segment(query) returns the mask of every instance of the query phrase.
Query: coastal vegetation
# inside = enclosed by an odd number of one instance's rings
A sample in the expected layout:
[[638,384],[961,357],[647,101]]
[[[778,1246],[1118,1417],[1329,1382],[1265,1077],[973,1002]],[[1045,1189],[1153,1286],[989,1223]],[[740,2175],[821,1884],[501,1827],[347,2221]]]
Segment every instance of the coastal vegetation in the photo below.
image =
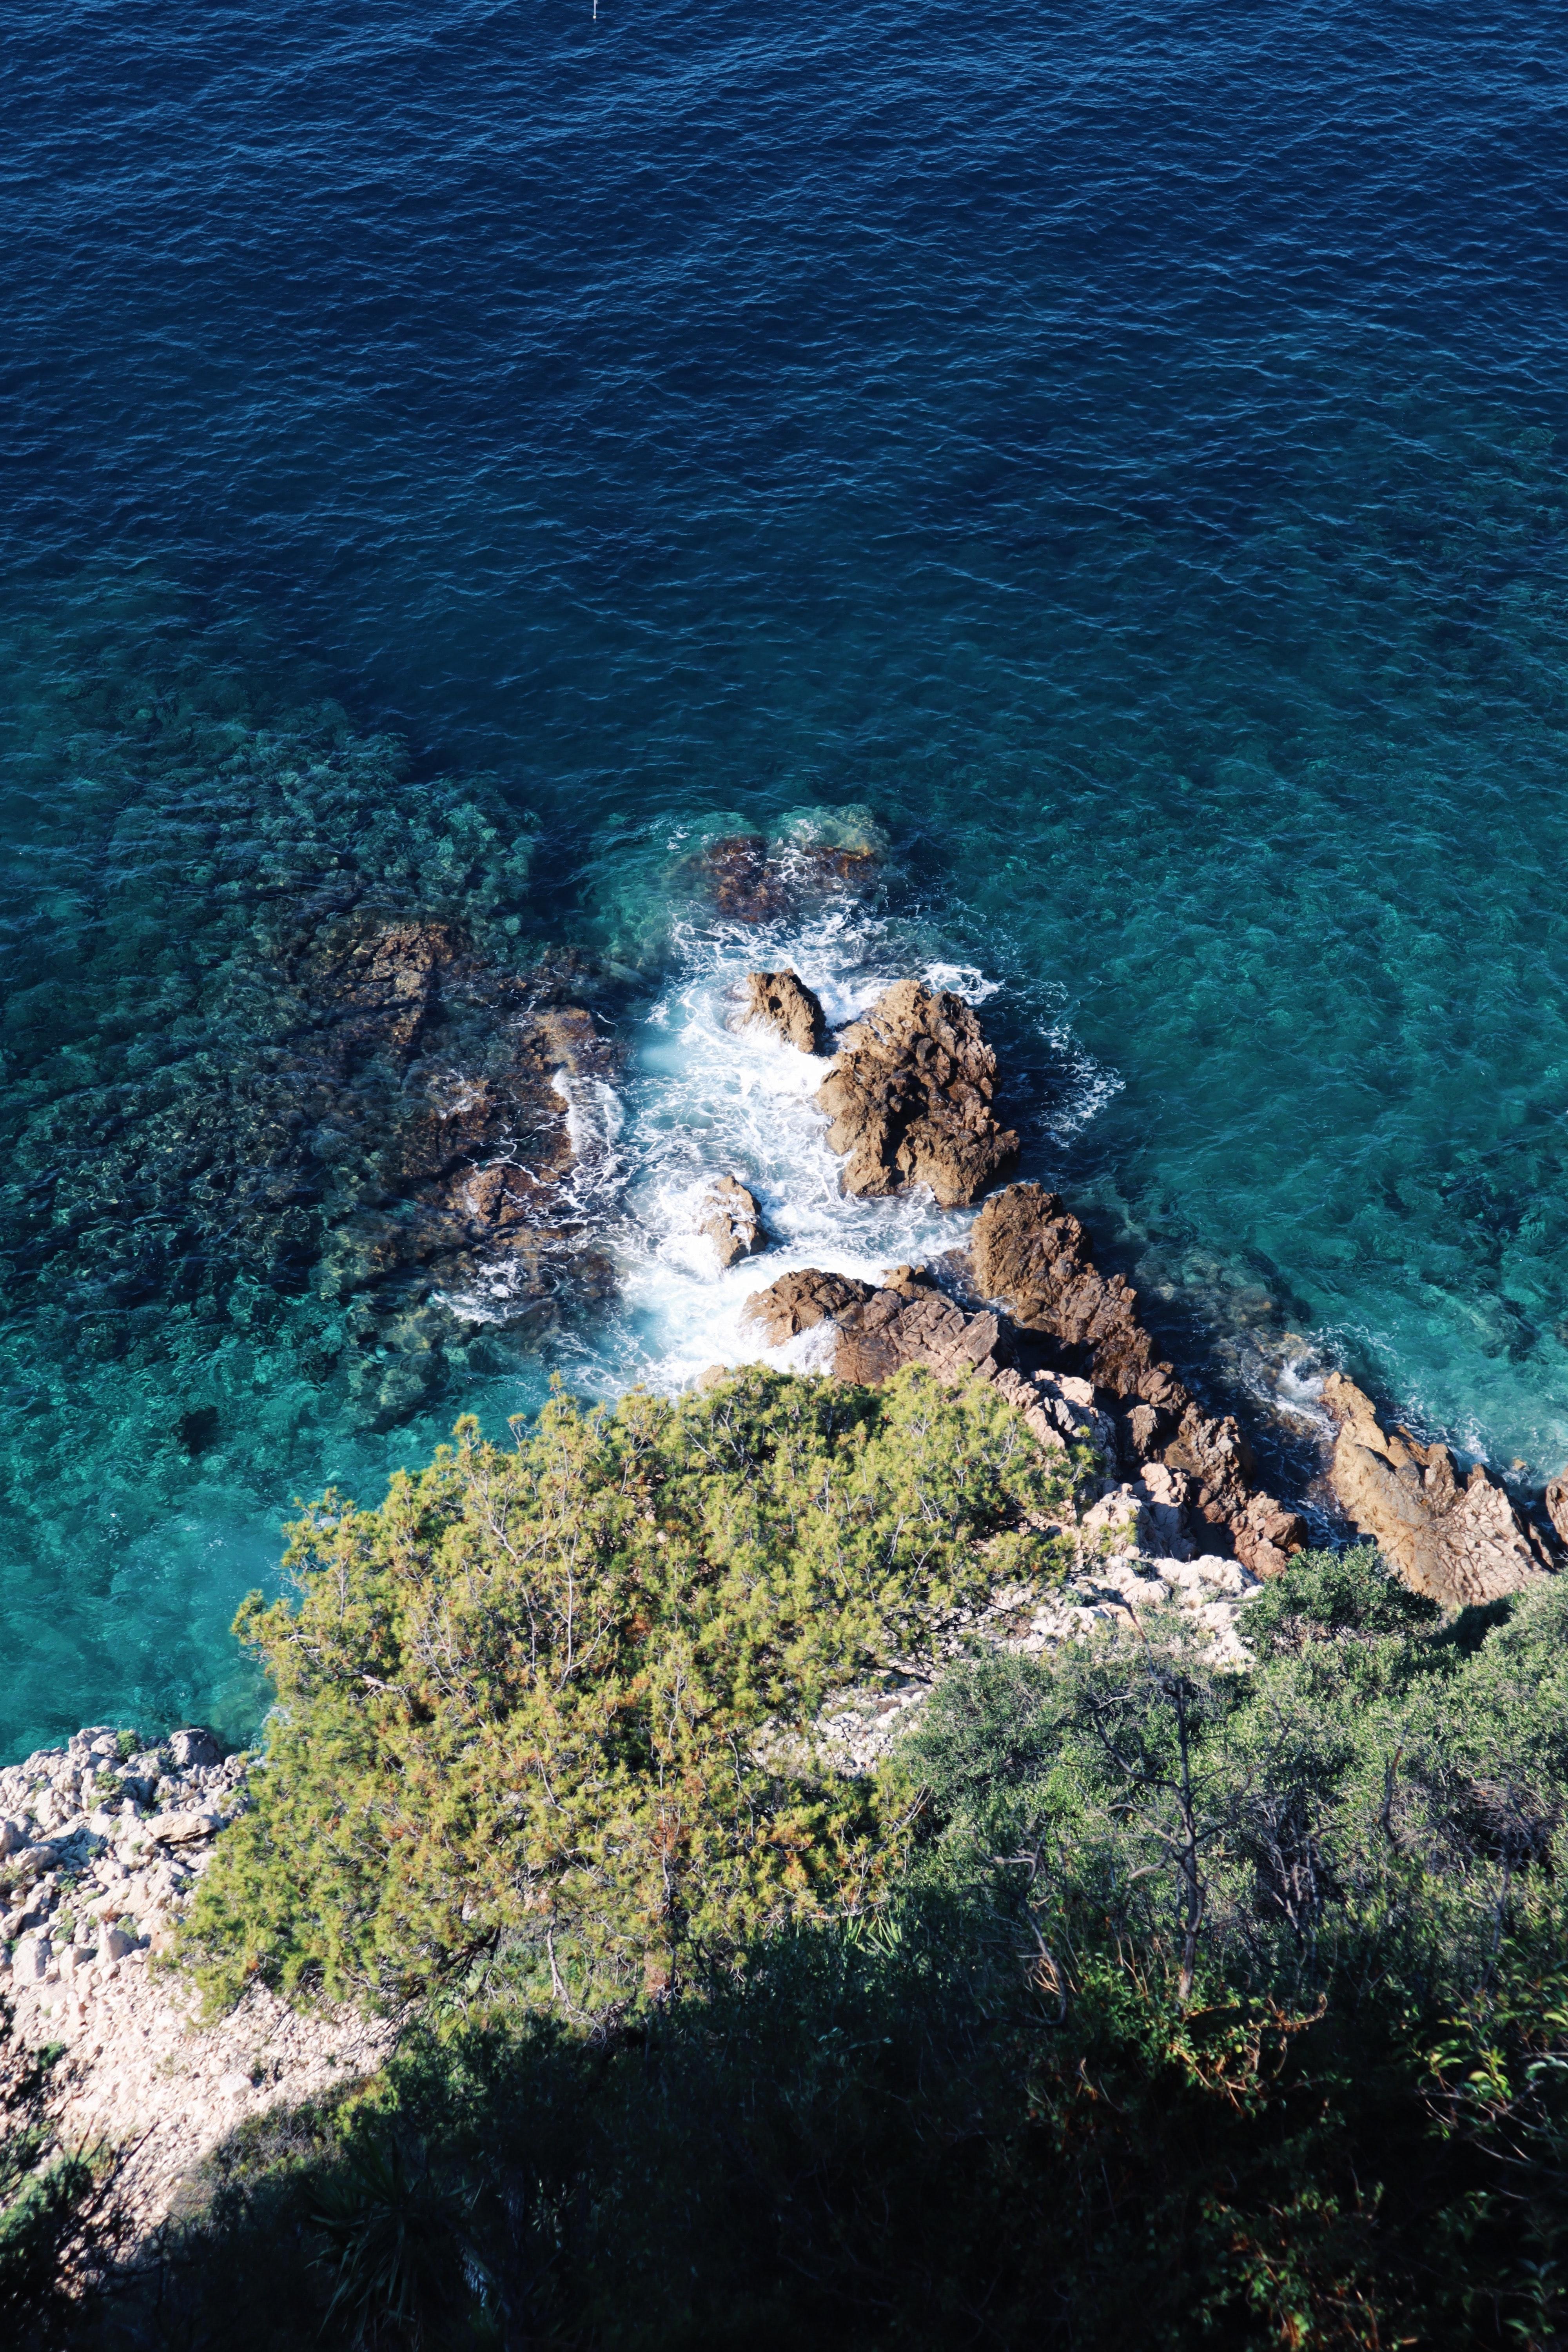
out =
[[327,1496],[295,1529],[293,1597],[242,1615],[279,1697],[250,1811],[220,1837],[186,1939],[215,1998],[259,1975],[301,2001],[345,1992],[403,2018],[398,2051],[370,2082],[234,2134],[148,2262],[72,2316],[74,2339],[113,2352],[174,2345],[279,2352],[311,2345],[603,2347],[1226,2347],[1556,2346],[1568,2318],[1561,2267],[1568,2237],[1568,1589],[1557,1580],[1457,1616],[1393,1579],[1371,1547],[1301,1555],[1247,1606],[1250,1664],[1237,1672],[1175,1610],[1037,1658],[953,1643],[930,1701],[872,1777],[834,1772],[811,1728],[843,1682],[923,1643],[998,1580],[1061,1572],[1047,1526],[1076,1466],[1020,1442],[1021,1416],[981,1381],[949,1392],[915,1370],[876,1391],[749,1370],[694,1396],[584,1412],[563,1395],[507,1448],[470,1426],[372,1511]]
[[190,1941],[216,1998],[232,2000],[254,1974],[284,1989],[403,2001],[454,1982],[509,1988],[577,2020],[731,1966],[758,1938],[795,1922],[862,1910],[888,1886],[909,1831],[908,1807],[815,1762],[805,1733],[830,1692],[927,1638],[934,1623],[1017,1569],[1051,1572],[1057,1554],[1037,1524],[1068,1504],[1075,1470],[1066,1453],[1042,1457],[1019,1413],[978,1382],[952,1396],[917,1369],[875,1391],[749,1369],[678,1403],[640,1394],[588,1412],[560,1393],[510,1449],[486,1443],[469,1421],[420,1476],[399,1475],[371,1512],[326,1497],[292,1531],[297,1599],[245,1604],[237,1630],[264,1660],[279,1702],[254,1806],[222,1841],[191,1918]]

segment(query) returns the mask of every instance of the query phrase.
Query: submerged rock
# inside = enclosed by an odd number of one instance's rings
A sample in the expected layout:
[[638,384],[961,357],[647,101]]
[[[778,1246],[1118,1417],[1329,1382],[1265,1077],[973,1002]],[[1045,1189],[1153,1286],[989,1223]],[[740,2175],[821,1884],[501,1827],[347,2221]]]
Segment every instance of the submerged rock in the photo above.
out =
[[91,861],[114,881],[86,939],[83,980],[58,1036],[43,1023],[15,1087],[0,1202],[0,1234],[41,1354],[125,1361],[131,1387],[166,1397],[170,1441],[193,1458],[241,1438],[238,1417],[219,1412],[212,1368],[252,1343],[262,1349],[276,1387],[308,1381],[325,1413],[383,1427],[498,1360],[484,1332],[444,1306],[500,1246],[508,1258],[507,1319],[544,1322],[609,1279],[560,1193],[575,1149],[556,1073],[605,1059],[585,998],[606,992],[603,970],[578,956],[525,948],[521,916],[534,830],[483,780],[414,779],[398,746],[355,735],[330,713],[258,727],[204,707],[200,678],[176,693],[144,678],[122,694],[89,739],[104,804]]
[[717,911],[747,923],[759,923],[790,912],[794,901],[789,877],[770,855],[766,836],[760,834],[731,836],[711,843],[703,853],[699,865]]
[[785,1043],[810,1055],[821,1051],[826,1026],[822,1005],[813,992],[805,985],[792,969],[774,971],[756,971],[747,974],[739,1025],[757,1024],[773,1031]]
[[887,836],[868,809],[853,807],[842,810],[809,809],[794,812],[773,837],[752,830],[717,832],[708,840],[695,861],[697,874],[717,913],[751,925],[785,917],[845,888],[865,889],[879,873],[887,851]]
[[1440,1444],[1423,1444],[1403,1428],[1384,1432],[1370,1397],[1337,1372],[1326,1381],[1322,1400],[1339,1424],[1331,1473],[1336,1496],[1356,1528],[1376,1541],[1385,1557],[1412,1588],[1450,1608],[1490,1601],[1536,1583],[1552,1567],[1544,1540],[1520,1514],[1504,1490],[1478,1462],[1461,1487],[1451,1454]]
[[884,1195],[911,1184],[928,1183],[942,1207],[967,1206],[1017,1153],[1017,1136],[1001,1127],[991,1109],[997,1064],[973,1010],[958,996],[908,979],[889,988],[864,1018],[843,1032],[837,1055],[816,1099],[831,1118],[828,1144],[847,1159],[842,1183],[849,1194]]
[[750,1191],[731,1174],[719,1177],[710,1187],[701,1230],[713,1244],[721,1267],[726,1269],[746,1255],[752,1255],[766,1246],[757,1202]]

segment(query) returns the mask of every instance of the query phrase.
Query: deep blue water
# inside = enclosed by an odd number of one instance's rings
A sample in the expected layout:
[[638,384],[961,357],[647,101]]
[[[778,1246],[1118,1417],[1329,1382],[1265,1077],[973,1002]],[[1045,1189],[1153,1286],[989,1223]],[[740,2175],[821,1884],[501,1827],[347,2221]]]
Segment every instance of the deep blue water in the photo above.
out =
[[[461,1409],[526,1410],[556,1364],[589,1388],[689,1370],[728,1343],[734,1299],[680,1249],[681,1192],[714,1160],[754,1174],[785,1243],[878,1263],[932,1236],[917,1205],[840,1218],[809,1114],[723,1032],[722,982],[760,944],[702,917],[672,866],[705,827],[776,829],[792,811],[868,807],[891,844],[882,894],[768,932],[847,1003],[894,970],[951,964],[981,993],[1013,1066],[1032,1171],[1060,1183],[1190,1346],[1257,1385],[1300,1333],[1430,1427],[1540,1476],[1568,1458],[1568,915],[1564,44],[1541,9],[1491,5],[709,6],[194,5],[105,1],[10,12],[0,53],[5,509],[1,1203],[6,1255],[0,1748],[9,1754],[89,1718],[252,1717],[257,1695],[225,1632],[238,1594],[272,1576],[290,1498],[338,1475],[367,1493]],[[278,1114],[277,1038],[311,1012],[277,929],[334,858],[395,909],[443,912],[521,971],[547,941],[616,966],[598,1009],[630,1056],[611,1101],[584,1108],[585,1201],[618,1272],[615,1297],[546,1325],[463,1301],[358,1332],[353,1281],[322,1276],[337,1143],[323,1126],[311,1198],[256,1223],[247,1140]]]

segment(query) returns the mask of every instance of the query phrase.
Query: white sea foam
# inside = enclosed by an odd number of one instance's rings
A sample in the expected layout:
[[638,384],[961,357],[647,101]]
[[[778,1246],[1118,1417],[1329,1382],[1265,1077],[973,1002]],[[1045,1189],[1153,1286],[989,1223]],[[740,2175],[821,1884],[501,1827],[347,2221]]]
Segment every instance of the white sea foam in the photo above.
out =
[[[837,904],[794,923],[690,926],[677,931],[671,977],[642,1024],[619,1089],[558,1075],[575,1155],[569,1205],[591,1219],[594,1243],[616,1265],[617,1296],[595,1327],[571,1340],[574,1382],[605,1394],[638,1383],[672,1391],[710,1366],[763,1359],[809,1370],[825,1361],[826,1334],[811,1333],[770,1355],[742,1320],[748,1297],[790,1271],[810,1265],[873,1280],[893,1264],[924,1261],[963,1242],[974,1213],[940,1211],[928,1190],[868,1202],[842,1194],[842,1160],[826,1146],[827,1119],[813,1105],[831,1057],[805,1055],[759,1027],[734,1025],[746,971],[790,965],[818,995],[833,1031],[864,1013],[891,982],[912,970],[980,1004],[1003,985],[975,966],[928,960],[907,930],[851,904]],[[728,1172],[757,1197],[769,1243],[764,1253],[723,1270],[700,1226],[712,1180]],[[476,1320],[505,1314],[510,1276],[503,1262],[451,1306]],[[1086,1088],[1101,1099],[1119,1083],[1078,1055],[1068,1056],[1071,1125]]]
[[1050,1108],[1044,1122],[1054,1141],[1062,1146],[1089,1125],[1105,1105],[1122,1090],[1125,1081],[1120,1073],[1100,1062],[1082,1046],[1066,1022],[1058,1019],[1040,1030],[1060,1064],[1068,1080],[1060,1099]]
[[925,964],[923,976],[928,985],[935,990],[956,992],[973,1006],[981,1005],[999,992],[1003,985],[1001,982],[987,978],[978,966],[935,961]]

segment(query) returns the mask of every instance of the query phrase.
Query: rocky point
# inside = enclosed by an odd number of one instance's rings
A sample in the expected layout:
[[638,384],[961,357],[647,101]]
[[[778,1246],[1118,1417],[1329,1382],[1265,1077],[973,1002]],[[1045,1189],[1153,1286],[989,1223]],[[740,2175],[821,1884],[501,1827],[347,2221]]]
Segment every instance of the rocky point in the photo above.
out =
[[1373,1539],[1408,1585],[1451,1609],[1487,1602],[1533,1585],[1555,1565],[1547,1538],[1516,1507],[1502,1486],[1478,1462],[1461,1484],[1451,1453],[1440,1444],[1425,1444],[1402,1426],[1384,1432],[1369,1396],[1345,1377],[1334,1372],[1324,1384],[1324,1402],[1339,1424],[1331,1472],[1336,1496],[1353,1526]]
[[907,978],[888,990],[865,1016],[840,1034],[837,1055],[815,1100],[831,1119],[828,1144],[846,1158],[843,1189],[850,1194],[882,1195],[926,1183],[942,1208],[969,1205],[1016,1155],[1019,1139],[999,1124],[992,1108],[998,1065],[973,1011],[961,997]]
[[748,1301],[747,1318],[774,1346],[826,1324],[834,1333],[830,1357],[819,1360],[837,1376],[875,1386],[908,1364],[922,1365],[946,1382],[977,1375],[1018,1406],[1043,1444],[1062,1443],[1057,1402],[1073,1380],[1097,1419],[1094,1441],[1109,1464],[1127,1473],[1129,1511],[1146,1531],[1158,1517],[1163,1552],[1232,1554],[1255,1577],[1275,1576],[1307,1541],[1305,1522],[1257,1485],[1249,1448],[1233,1416],[1206,1414],[1155,1351],[1137,1316],[1136,1293],[1119,1276],[1105,1278],[1092,1264],[1084,1230],[1054,1195],[1030,1184],[1011,1187],[984,1204],[967,1254],[955,1253],[949,1272],[989,1302],[976,1308],[963,1307],[928,1274],[907,1266],[891,1270],[879,1285],[814,1269],[794,1271]]

